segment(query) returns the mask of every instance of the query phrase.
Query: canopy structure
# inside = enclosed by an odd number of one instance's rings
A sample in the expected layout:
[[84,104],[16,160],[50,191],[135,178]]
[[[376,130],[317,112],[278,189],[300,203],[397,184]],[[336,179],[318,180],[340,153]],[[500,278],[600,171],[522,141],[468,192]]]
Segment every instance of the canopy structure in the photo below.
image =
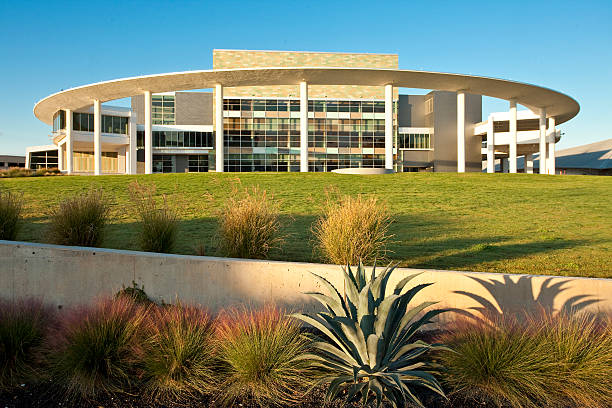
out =
[[310,85],[350,85],[403,87],[471,93],[514,101],[535,112],[544,109],[548,118],[553,118],[557,124],[564,123],[578,114],[580,107],[574,99],[562,93],[543,87],[514,81],[485,77],[459,74],[390,69],[338,68],[309,67],[305,68],[271,68],[259,68],[191,71],[132,77],[101,82],[73,88],[55,93],[39,101],[34,107],[34,115],[44,123],[52,124],[54,114],[61,109],[77,110],[92,105],[93,101],[105,102],[142,94],[146,91],[154,93],[211,88],[220,85],[224,87],[286,85],[298,85],[302,82],[306,82]]

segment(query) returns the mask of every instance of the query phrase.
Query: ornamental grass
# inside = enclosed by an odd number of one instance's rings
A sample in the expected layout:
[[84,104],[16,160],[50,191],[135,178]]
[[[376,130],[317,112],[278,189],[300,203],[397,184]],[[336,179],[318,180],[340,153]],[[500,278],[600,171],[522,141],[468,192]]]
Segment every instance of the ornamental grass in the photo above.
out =
[[166,196],[162,196],[162,203],[160,204],[155,200],[154,195],[156,190],[154,185],[144,185],[135,181],[129,185],[130,198],[142,225],[139,235],[140,248],[144,251],[150,252],[167,253],[172,252],[177,239],[178,223],[178,218],[176,212],[168,203]]
[[542,407],[566,406],[602,408],[612,406],[612,326],[609,320],[599,320],[595,317],[584,314],[571,316],[566,314],[552,316],[542,313],[539,317],[519,320],[509,317],[498,318],[491,323],[483,322],[463,321],[442,338],[457,353],[445,353],[440,356],[442,364],[447,368],[445,381],[452,394],[463,399],[473,399],[482,404],[493,404],[497,406],[522,407]]
[[142,347],[144,332],[144,320],[148,309],[137,304],[124,295],[112,300],[103,300],[93,305],[65,312],[49,344],[49,363],[52,380],[63,389],[68,400],[77,398],[94,399],[100,396],[110,396],[131,391],[137,378],[137,367],[142,357]]
[[298,403],[308,387],[312,384],[311,376],[312,364],[303,358],[310,348],[310,341],[300,330],[300,325],[275,307],[267,306],[260,310],[234,310],[224,313],[220,318],[217,328],[220,365],[219,377],[221,380],[216,397],[220,405],[233,406],[238,403],[255,405],[261,407],[289,405]]
[[12,301],[0,300],[0,391],[7,391],[26,381],[34,381],[40,378],[42,374],[41,368],[41,354],[48,330],[54,319],[54,315],[50,309],[37,300],[25,299],[16,302]]
[[229,199],[220,214],[217,233],[219,241],[219,248],[223,256],[238,258],[266,259],[271,249],[278,248],[285,241],[280,232],[281,226],[278,214],[278,204],[274,202],[273,196],[268,195],[265,191],[261,192],[257,189],[245,192],[241,197]]
[[103,195],[101,190],[92,189],[88,192],[84,193],[68,198],[61,202],[51,215],[49,235],[52,243],[63,245],[72,245],[92,247],[98,247],[101,245],[109,215],[109,205]]
[[149,321],[149,328],[144,346],[143,367],[143,393],[150,401],[165,404],[174,404],[187,403],[214,391],[218,379],[215,372],[214,328],[212,319],[206,310],[195,306],[184,306],[179,304],[174,306],[157,307],[152,310]]
[[19,229],[23,204],[23,200],[22,196],[8,191],[0,191],[0,240],[15,240]]
[[344,196],[337,200],[328,200],[321,216],[312,227],[312,231],[315,238],[315,248],[324,260],[338,265],[357,265],[359,261],[368,262],[378,259],[384,259],[387,253],[387,243],[392,236],[387,232],[392,221],[387,211],[386,206],[374,197],[366,198],[360,195],[356,197]]

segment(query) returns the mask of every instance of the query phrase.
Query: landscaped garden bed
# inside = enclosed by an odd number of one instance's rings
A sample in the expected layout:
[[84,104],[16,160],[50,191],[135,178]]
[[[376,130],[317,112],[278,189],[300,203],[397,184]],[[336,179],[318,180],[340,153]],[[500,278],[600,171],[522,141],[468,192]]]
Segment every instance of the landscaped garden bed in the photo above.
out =
[[323,291],[311,295],[325,307],[320,313],[288,315],[274,306],[227,309],[212,317],[204,307],[184,304],[154,304],[143,290],[135,286],[124,289],[113,298],[55,312],[38,300],[2,301],[0,308],[0,404],[9,407],[176,407],[180,406],[305,407],[417,406],[456,407],[608,407],[612,402],[612,322],[608,316],[543,312],[537,316],[516,315],[492,316],[476,314],[448,325],[438,332],[423,331],[434,317],[447,311],[436,309],[433,301],[413,305],[412,298],[429,284],[412,285],[410,275],[392,287],[387,285],[394,268],[369,272],[361,266],[345,269],[343,293],[320,277]]

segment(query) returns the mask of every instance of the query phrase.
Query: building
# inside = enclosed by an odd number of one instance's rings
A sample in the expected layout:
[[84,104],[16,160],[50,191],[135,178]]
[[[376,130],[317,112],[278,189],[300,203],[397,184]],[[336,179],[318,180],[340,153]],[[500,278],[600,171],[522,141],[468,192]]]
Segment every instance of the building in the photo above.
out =
[[[605,175],[612,176],[612,139],[608,139],[602,141],[561,150],[557,151],[556,162],[556,174],[579,175]],[[535,169],[539,169],[539,157],[535,159],[533,164]],[[524,168],[522,161],[518,163],[521,172]]]
[[[517,157],[543,151],[548,160],[543,172],[554,173],[555,145],[560,136],[555,126],[573,118],[579,111],[579,104],[568,96],[546,88],[493,78],[398,69],[398,55],[308,52],[213,50],[213,70],[192,71],[127,78],[77,87],[48,96],[34,106],[36,118],[53,126],[51,137],[60,169],[66,172],[87,174],[221,171],[320,172],[348,169],[353,172],[481,171],[485,162],[487,170],[493,173],[495,161],[508,157],[510,172],[517,172]],[[509,100],[509,111],[492,114],[482,121],[482,95]],[[49,147],[28,149],[28,164],[33,167],[35,155],[50,155]],[[101,103],[130,97],[131,108],[107,106]],[[406,95],[398,93],[401,87],[428,89],[426,95]],[[517,112],[517,103],[529,109]]]
[[17,167],[21,167],[21,168],[25,167],[25,156],[9,155],[0,155],[0,169],[7,169]]

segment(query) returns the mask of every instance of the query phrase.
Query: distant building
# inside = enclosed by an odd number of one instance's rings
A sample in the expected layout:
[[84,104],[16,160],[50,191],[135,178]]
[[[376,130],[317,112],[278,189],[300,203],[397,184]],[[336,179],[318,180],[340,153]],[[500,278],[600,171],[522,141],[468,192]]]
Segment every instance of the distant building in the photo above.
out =
[[[612,138],[607,140],[556,151],[556,170],[555,174],[582,175],[612,175]],[[534,159],[534,168],[539,169],[539,158]],[[519,171],[524,170],[524,165],[523,161],[519,159]]]
[[0,169],[6,169],[16,167],[25,167],[25,156],[9,155],[0,155]]

